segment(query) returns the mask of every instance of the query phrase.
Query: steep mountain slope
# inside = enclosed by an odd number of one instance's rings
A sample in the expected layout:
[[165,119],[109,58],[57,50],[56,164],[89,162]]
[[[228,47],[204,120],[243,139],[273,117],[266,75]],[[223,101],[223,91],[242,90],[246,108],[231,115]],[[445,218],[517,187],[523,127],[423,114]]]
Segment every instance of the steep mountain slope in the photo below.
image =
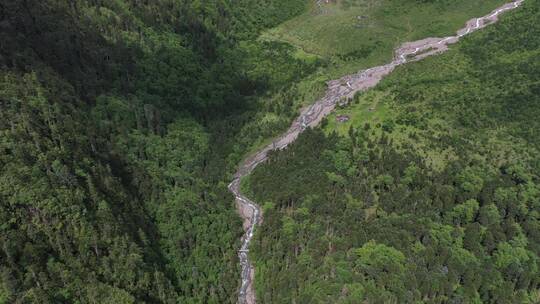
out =
[[[250,49],[239,46],[240,39],[252,39],[263,28],[275,25],[303,10],[304,1],[186,1],[25,1],[0,2],[0,197],[0,303],[233,303],[239,283],[238,262],[236,256],[241,229],[230,195],[222,181],[244,149],[233,141],[226,146],[221,142],[233,137],[245,122],[236,112],[254,113],[252,104],[259,94],[278,86],[279,78],[268,73],[252,76],[251,71],[261,66],[248,64],[248,60],[264,63],[263,46],[253,42]],[[297,77],[306,66],[300,62],[286,77]],[[267,48],[285,59],[287,52]],[[221,127],[228,124],[226,133]]]

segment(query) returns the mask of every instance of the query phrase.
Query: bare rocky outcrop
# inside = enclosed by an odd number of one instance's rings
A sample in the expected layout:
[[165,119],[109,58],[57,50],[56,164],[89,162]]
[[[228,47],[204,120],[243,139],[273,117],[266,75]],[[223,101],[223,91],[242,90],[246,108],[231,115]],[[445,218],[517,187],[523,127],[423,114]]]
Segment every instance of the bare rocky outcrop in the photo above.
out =
[[240,192],[240,179],[251,173],[256,166],[267,159],[268,153],[273,150],[280,150],[285,148],[297,138],[299,134],[309,127],[316,127],[324,117],[331,113],[338,103],[344,99],[351,98],[358,92],[374,87],[382,78],[392,72],[396,67],[411,61],[417,61],[429,56],[448,51],[448,46],[457,42],[462,37],[497,21],[500,14],[506,11],[514,9],[520,6],[525,0],[517,0],[506,4],[495,10],[486,16],[469,20],[464,28],[459,30],[456,35],[442,38],[428,38],[402,44],[395,52],[394,60],[387,64],[367,69],[351,75],[345,76],[337,80],[329,81],[325,96],[308,107],[304,108],[286,132],[274,140],[272,144],[266,146],[243,161],[235,174],[234,179],[229,185],[229,190],[234,194],[239,213],[243,220],[245,233],[242,238],[242,245],[238,254],[242,270],[241,275],[242,283],[239,291],[238,304],[256,304],[255,294],[253,286],[254,274],[254,269],[249,259],[249,248],[256,226],[261,222],[262,216],[260,207]]

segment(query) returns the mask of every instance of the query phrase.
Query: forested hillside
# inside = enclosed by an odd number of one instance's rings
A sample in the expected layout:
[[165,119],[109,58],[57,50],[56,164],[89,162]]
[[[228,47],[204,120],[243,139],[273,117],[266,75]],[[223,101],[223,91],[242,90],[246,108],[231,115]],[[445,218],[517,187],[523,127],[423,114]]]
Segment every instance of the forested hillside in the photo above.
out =
[[[305,1],[276,0],[204,1],[161,0],[155,1],[124,0],[110,1],[93,0],[61,1],[0,1],[0,303],[235,303],[239,277],[236,253],[241,233],[241,226],[226,184],[228,174],[248,148],[242,141],[256,141],[254,133],[242,131],[251,117],[269,112],[262,102],[264,96],[274,96],[274,105],[284,104],[278,91],[315,68],[318,63],[296,60],[290,56],[290,48],[279,43],[260,43],[254,40],[260,30],[277,24],[303,11]],[[261,129],[275,127],[283,119],[258,124]],[[282,72],[275,72],[285,64],[289,67]]]
[[244,182],[244,187],[254,200],[263,204],[264,220],[253,241],[251,254],[255,264],[257,294],[259,303],[540,303],[540,127],[538,123],[540,97],[540,1],[532,0],[524,3],[523,7],[505,15],[499,23],[465,38],[445,54],[400,67],[372,91],[356,96],[351,105],[339,110],[336,115],[349,115],[351,119],[345,123],[335,123],[336,116],[330,116],[321,128],[307,131],[285,150],[275,153]]
[[[316,100],[330,69],[334,73],[384,59],[398,40],[423,34],[438,35],[500,1],[486,0],[472,10],[468,1],[385,1],[369,19],[376,30],[394,34],[367,39],[354,47],[363,49],[327,58],[310,54],[277,39],[261,39],[259,34],[307,12],[311,1],[305,0],[9,0],[0,2],[0,303],[236,303],[240,278],[237,251],[243,231],[227,186],[236,167],[245,155],[287,127],[301,104]],[[255,244],[258,300],[263,303],[358,303],[359,299],[372,303],[442,302],[533,303],[538,300],[540,235],[538,134],[539,58],[538,0],[528,0],[525,8],[484,33],[476,34],[448,54],[400,69],[374,91],[357,97],[351,106],[340,110],[354,117],[348,124],[336,125],[332,118],[323,129],[311,130],[287,151],[277,154],[245,184],[259,202],[265,202],[264,222]],[[425,17],[419,25],[401,22],[409,17],[404,7]],[[344,10],[361,8],[370,1],[338,1]],[[450,21],[435,20],[437,9],[452,17]],[[435,25],[424,32],[423,25]]]

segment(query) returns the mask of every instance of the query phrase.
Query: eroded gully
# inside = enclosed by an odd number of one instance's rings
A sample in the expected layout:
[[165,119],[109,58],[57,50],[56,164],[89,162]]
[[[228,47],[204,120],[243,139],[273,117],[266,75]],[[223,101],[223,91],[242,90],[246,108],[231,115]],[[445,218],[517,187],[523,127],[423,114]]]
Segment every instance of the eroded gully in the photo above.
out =
[[255,228],[262,218],[260,206],[245,196],[240,191],[240,179],[250,174],[257,165],[266,160],[269,152],[273,150],[280,150],[285,148],[297,138],[299,134],[309,127],[316,127],[324,117],[331,113],[337,104],[344,99],[353,97],[355,93],[374,87],[382,78],[390,73],[398,66],[412,61],[416,61],[448,50],[448,45],[456,43],[462,37],[497,21],[500,14],[506,11],[514,9],[520,6],[525,0],[517,0],[504,5],[485,16],[469,20],[464,28],[457,31],[456,35],[442,38],[428,38],[421,40],[402,44],[395,52],[394,60],[387,64],[371,68],[328,82],[328,86],[325,96],[308,107],[304,108],[287,131],[278,137],[274,141],[246,159],[241,163],[232,181],[229,185],[229,189],[235,196],[238,210],[243,220],[245,233],[242,238],[242,245],[238,253],[241,266],[241,277],[242,283],[239,291],[238,304],[256,304],[255,294],[253,285],[254,271],[248,256],[250,243],[253,237]]

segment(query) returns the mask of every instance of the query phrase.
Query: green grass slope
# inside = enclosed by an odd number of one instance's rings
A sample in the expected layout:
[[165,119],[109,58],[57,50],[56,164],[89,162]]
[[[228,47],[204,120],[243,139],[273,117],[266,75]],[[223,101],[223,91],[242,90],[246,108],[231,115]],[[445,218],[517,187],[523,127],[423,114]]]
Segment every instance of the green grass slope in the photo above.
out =
[[361,67],[372,66],[390,60],[396,47],[403,42],[416,40],[427,37],[451,35],[470,18],[483,15],[506,1],[501,0],[460,1],[413,1],[391,0],[376,1],[372,0],[336,0],[332,1],[320,1],[320,6],[313,0],[307,12],[263,33],[262,39],[286,41],[308,53],[333,60],[337,64],[344,66],[342,73],[350,72]]

